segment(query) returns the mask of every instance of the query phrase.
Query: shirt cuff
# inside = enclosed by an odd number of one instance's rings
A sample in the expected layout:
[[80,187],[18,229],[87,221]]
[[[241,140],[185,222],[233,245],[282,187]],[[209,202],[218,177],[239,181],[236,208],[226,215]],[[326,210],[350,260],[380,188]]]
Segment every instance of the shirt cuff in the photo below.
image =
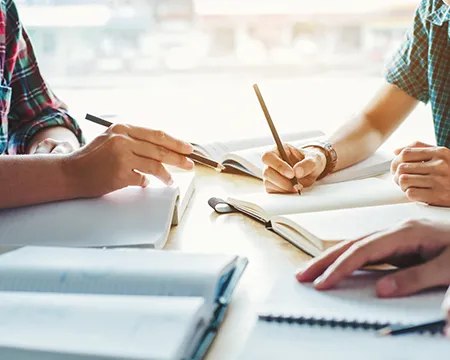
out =
[[8,154],[12,155],[19,154],[25,154],[29,142],[37,132],[44,129],[58,126],[62,126],[67,128],[73,132],[77,138],[81,146],[85,144],[85,138],[76,120],[67,113],[62,111],[58,111],[51,114],[40,117],[38,121],[31,121],[25,124],[15,132],[11,134],[8,143]]

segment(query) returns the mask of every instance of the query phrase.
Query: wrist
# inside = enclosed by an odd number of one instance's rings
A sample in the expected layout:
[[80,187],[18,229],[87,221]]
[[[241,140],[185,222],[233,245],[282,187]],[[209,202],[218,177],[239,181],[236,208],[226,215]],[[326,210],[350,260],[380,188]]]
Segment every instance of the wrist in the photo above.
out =
[[87,197],[86,188],[83,183],[83,177],[81,176],[82,172],[77,169],[76,158],[75,160],[74,154],[70,154],[66,155],[60,155],[60,169],[62,180],[63,185],[65,189],[71,198],[80,198]]
[[315,149],[321,153],[325,158],[325,162],[324,160],[325,165],[322,171],[316,180],[319,180],[325,177],[329,174],[333,172],[337,164],[337,154],[331,143],[327,142],[312,142],[314,143],[307,144],[302,147],[302,149]]

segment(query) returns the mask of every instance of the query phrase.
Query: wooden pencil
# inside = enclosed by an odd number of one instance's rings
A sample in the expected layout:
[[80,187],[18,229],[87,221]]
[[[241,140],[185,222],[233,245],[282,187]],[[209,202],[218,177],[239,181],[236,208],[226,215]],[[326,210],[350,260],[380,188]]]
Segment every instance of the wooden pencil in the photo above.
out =
[[[290,161],[284,149],[283,145],[276,129],[264,100],[257,84],[254,84],[253,87],[262,109],[266,119],[275,141],[279,152],[282,159],[291,166],[293,166]],[[297,191],[299,195],[301,195],[301,191],[298,179],[294,176],[290,181],[294,187]]]

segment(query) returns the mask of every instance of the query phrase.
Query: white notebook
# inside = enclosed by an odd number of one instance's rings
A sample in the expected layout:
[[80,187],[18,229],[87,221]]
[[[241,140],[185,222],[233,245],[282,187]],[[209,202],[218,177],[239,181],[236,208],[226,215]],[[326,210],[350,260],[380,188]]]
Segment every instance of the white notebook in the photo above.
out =
[[450,341],[439,335],[409,335],[394,337],[379,337],[375,328],[385,324],[400,324],[404,325],[415,324],[441,319],[444,315],[441,309],[445,289],[431,291],[404,298],[392,299],[380,299],[375,296],[375,281],[381,275],[370,273],[360,273],[342,282],[336,289],[321,292],[314,290],[310,284],[302,285],[296,281],[293,273],[285,273],[275,285],[267,301],[260,308],[259,317],[251,334],[240,359],[256,359],[260,360],[277,359],[292,360],[302,358],[314,360],[337,359],[353,360],[362,359],[392,359],[399,360],[430,359],[446,357],[450,350]]
[[148,188],[130,187],[96,198],[70,200],[4,210],[0,210],[0,245],[9,246],[37,245],[44,246],[61,246],[82,247],[145,246],[153,248],[162,248],[166,243],[171,225],[177,225],[189,202],[194,190],[194,172],[182,172],[174,174],[175,185],[171,187],[164,186],[154,178]]
[[193,254],[171,251],[129,249],[125,250],[111,250],[52,247],[25,247],[0,256],[0,349],[0,359],[29,360],[95,360],[150,360],[175,360],[200,359],[208,349],[220,326],[235,288],[247,264],[247,259],[232,255],[210,254]]

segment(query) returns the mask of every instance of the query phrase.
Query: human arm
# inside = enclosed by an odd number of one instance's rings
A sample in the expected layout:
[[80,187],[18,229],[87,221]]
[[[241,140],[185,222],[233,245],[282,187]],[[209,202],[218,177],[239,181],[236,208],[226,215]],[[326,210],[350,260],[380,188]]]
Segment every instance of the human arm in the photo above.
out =
[[387,230],[377,232],[359,239],[341,243],[328,250],[310,262],[305,269],[300,270],[296,276],[299,282],[314,282],[315,289],[322,290],[330,289],[355,271],[368,264],[383,262],[399,266],[400,270],[379,279],[376,285],[377,295],[381,297],[397,297],[409,295],[431,287],[450,285],[450,225],[446,223],[439,223],[427,221],[410,221]]
[[[430,97],[428,85],[428,39],[429,23],[426,19],[429,11],[429,1],[423,0],[415,13],[413,24],[407,32],[403,42],[387,64],[385,74],[385,83],[374,97],[355,118],[342,127],[329,139],[337,153],[337,165],[334,170],[340,170],[363,160],[372,154],[400,124],[415,107],[419,101],[427,103]],[[293,192],[291,183],[286,178],[296,175],[302,185],[311,186],[326,167],[326,157],[317,148],[310,148],[303,150],[289,147],[295,170],[280,159],[275,152],[265,153],[263,161],[267,167],[265,171],[265,182],[267,191],[274,192],[273,188],[279,192]]]
[[102,134],[95,138],[92,142],[70,154],[29,155],[25,156],[14,155],[6,156],[0,156],[0,208],[8,208],[60,200],[101,196],[110,192],[129,186],[137,186],[146,187],[149,179],[143,174],[149,174],[158,178],[168,185],[172,184],[172,177],[163,164],[173,165],[183,169],[190,170],[194,165],[192,161],[184,156],[192,153],[193,149],[190,144],[174,138],[163,132],[129,125],[118,124],[111,127]]
[[[9,155],[25,154],[37,147],[36,138],[41,142],[45,139],[42,135],[47,134],[49,138],[60,141],[70,140],[69,144],[75,147],[84,142],[81,131],[77,123],[69,114],[66,106],[51,90],[42,77],[30,39],[19,18],[15,3],[8,1],[7,12],[6,32],[7,36],[6,47],[7,60],[4,66],[4,86],[2,86],[2,101],[9,102],[8,121],[8,150]],[[73,137],[62,129],[48,130],[53,127],[57,128],[64,127],[73,133],[77,140],[73,141]]]
[[[392,84],[385,83],[370,102],[366,105],[362,111],[333,134],[330,141],[337,154],[337,163],[334,171],[339,170],[357,163],[372,155],[376,150],[404,120],[418,104],[418,100]],[[292,167],[282,160],[277,152],[268,152],[263,155],[263,162],[266,166],[264,173],[266,189],[270,192],[295,192],[289,179],[296,176],[304,187],[312,185],[325,169],[326,163],[326,157],[318,148],[297,149],[290,145],[286,145],[286,151],[291,160],[296,165]]]

